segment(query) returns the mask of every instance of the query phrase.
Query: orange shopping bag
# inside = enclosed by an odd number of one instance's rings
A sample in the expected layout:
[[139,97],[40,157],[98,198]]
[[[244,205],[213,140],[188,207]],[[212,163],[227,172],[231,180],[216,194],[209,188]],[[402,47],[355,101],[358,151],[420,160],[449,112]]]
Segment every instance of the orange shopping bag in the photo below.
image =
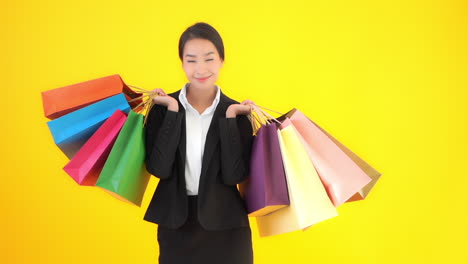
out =
[[[45,116],[50,119],[55,119],[73,111],[77,110],[91,104],[114,95],[121,93],[123,93],[128,101],[141,96],[142,94],[134,92],[123,81],[119,74],[108,76],[58,88],[42,92],[43,107]],[[136,99],[129,103],[132,108],[141,103],[141,100]]]

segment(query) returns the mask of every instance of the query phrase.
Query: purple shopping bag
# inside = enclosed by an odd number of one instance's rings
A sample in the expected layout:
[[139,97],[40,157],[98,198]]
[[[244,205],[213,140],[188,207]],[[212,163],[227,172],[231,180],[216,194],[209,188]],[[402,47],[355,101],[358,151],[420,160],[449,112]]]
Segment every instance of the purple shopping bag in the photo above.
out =
[[289,205],[289,199],[286,180],[279,143],[277,127],[276,123],[270,123],[272,124],[262,125],[253,141],[250,165],[250,177],[245,182],[241,184],[240,188],[244,195],[249,216],[262,216]]

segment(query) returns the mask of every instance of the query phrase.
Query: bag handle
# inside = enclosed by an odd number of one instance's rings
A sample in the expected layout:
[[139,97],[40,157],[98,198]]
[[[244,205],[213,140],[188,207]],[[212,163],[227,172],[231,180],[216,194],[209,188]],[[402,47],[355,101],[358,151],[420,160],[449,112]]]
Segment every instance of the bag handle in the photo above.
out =
[[261,121],[259,120],[257,116],[253,114],[254,111],[252,106],[250,106],[251,110],[249,114],[247,116],[250,122],[252,127],[253,135],[257,135],[256,134],[258,130],[261,126],[262,125],[259,125]]
[[[282,123],[269,114],[261,109],[259,108],[262,106],[254,105],[253,106],[257,113],[261,113],[261,114],[266,121],[268,125],[269,124],[272,122],[269,120],[272,120],[278,123],[279,124],[281,124]],[[275,112],[277,111],[272,111]],[[278,111],[277,113],[279,113]]]
[[[273,121],[279,124],[281,124],[282,123],[269,114],[261,109],[259,108],[262,107],[255,104],[251,104],[250,107],[251,107],[251,111],[250,112],[247,116],[251,123],[253,131],[253,135],[256,135],[258,131],[261,127],[263,125],[271,124]],[[277,111],[272,111],[275,112]]]
[[153,99],[159,95],[155,92],[151,91],[131,85],[126,85],[130,87],[137,90],[138,92],[143,94],[143,95],[136,98],[134,98],[128,101],[129,102],[138,101],[136,100],[141,100],[143,101],[133,108],[133,111],[143,114],[145,116],[144,120],[144,124],[146,124],[148,115],[150,111],[154,104],[154,100]]
[[151,91],[135,86],[127,84],[127,86],[133,88],[137,90],[141,93],[151,93]]

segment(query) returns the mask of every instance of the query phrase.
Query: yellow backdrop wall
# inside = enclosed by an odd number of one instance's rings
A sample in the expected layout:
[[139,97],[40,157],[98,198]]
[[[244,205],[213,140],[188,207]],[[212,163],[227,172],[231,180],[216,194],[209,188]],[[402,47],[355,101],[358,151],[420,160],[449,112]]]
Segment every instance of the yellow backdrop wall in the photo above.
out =
[[297,1],[231,1],[66,1],[46,0],[36,1],[2,0],[0,11],[2,103],[3,107],[1,137],[1,229],[0,263],[157,263],[156,226],[141,219],[158,181],[152,177],[141,209],[124,203],[96,188],[78,186],[62,169],[68,160],[54,144],[43,115],[40,91],[119,73],[127,83],[149,89],[160,87],[170,92],[180,89],[186,81],[177,53],[178,38],[185,28],[198,21],[210,23],[219,31],[225,42],[226,62],[218,83],[225,93],[237,100],[250,99],[263,106],[284,112],[297,107],[384,174],[367,200],[340,206],[338,217],[318,224],[306,232],[297,232],[261,239],[252,219],[256,263],[462,263],[468,256],[463,246],[467,244],[466,187],[468,183],[466,169],[467,153],[467,18],[465,1],[418,1],[408,0],[386,1]]

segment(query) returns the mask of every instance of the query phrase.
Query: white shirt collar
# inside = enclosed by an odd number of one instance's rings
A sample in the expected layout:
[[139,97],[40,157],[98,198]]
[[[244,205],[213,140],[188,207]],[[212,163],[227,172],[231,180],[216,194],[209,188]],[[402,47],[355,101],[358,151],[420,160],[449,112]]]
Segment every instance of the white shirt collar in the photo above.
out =
[[[198,114],[198,111],[190,105],[186,96],[188,83],[186,83],[181,90],[179,94],[179,99],[181,103],[187,112],[187,109],[191,109],[197,112]],[[202,114],[203,115],[213,113],[216,108],[219,102],[220,98],[220,87],[217,85],[214,86],[217,88],[217,92],[215,97],[211,105],[207,108],[205,110]]]

